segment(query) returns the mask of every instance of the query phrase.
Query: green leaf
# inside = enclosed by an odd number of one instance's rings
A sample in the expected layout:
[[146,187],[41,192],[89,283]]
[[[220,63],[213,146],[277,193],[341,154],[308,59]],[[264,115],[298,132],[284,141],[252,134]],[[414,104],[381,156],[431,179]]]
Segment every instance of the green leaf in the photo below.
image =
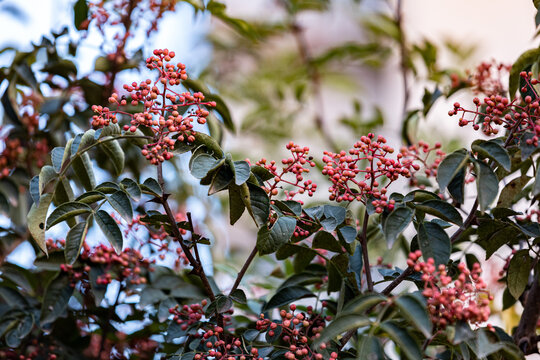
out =
[[74,195],[69,180],[65,177],[60,177],[56,184],[54,191],[53,201],[55,205],[59,205],[63,203],[73,201]]
[[475,161],[475,167],[477,175],[476,183],[477,185],[478,201],[482,212],[486,210],[489,205],[494,201],[498,194],[499,190],[498,185],[499,181],[497,177],[491,168],[486,164],[480,161]]
[[223,163],[220,159],[216,159],[212,156],[205,153],[199,154],[194,154],[190,161],[189,167],[191,173],[195,178],[200,179],[204,178],[217,164]]
[[80,141],[76,141],[77,137],[72,144],[71,155],[73,156],[78,152],[83,150],[92,145],[96,142],[95,136],[95,132],[96,133],[94,129],[89,129],[84,133],[80,139]]
[[421,350],[418,344],[404,328],[397,323],[391,320],[382,322],[380,325],[380,329],[387,333],[390,338],[397,346],[400,350],[401,353],[405,355],[408,359],[413,360],[418,360],[423,358]]
[[510,261],[509,267],[508,268],[507,283],[510,293],[514,298],[518,299],[524,291],[527,285],[530,272],[531,272],[531,259],[529,255],[529,250],[520,250],[515,253]]
[[206,314],[211,315],[215,314],[216,312],[219,314],[224,313],[231,309],[233,305],[233,303],[232,299],[228,296],[222,295],[218,295],[217,297],[216,295],[216,299],[214,302],[210,303],[206,310]]
[[528,50],[521,54],[519,58],[514,62],[510,71],[509,78],[509,94],[511,99],[515,99],[516,91],[518,90],[521,78],[520,73],[530,66],[537,62],[540,58],[540,48]]
[[31,234],[37,244],[44,253],[47,254],[47,250],[45,240],[45,228],[47,213],[49,206],[52,201],[52,194],[45,194],[40,197],[39,205],[33,204],[27,216],[28,227]]
[[234,176],[230,168],[226,166],[222,166],[216,171],[215,171],[209,188],[208,195],[214,194],[227,188],[232,181]]
[[86,0],[77,0],[77,1],[74,5],[73,9],[74,13],[74,23],[75,27],[79,30],[81,30],[81,25],[88,17],[88,11],[89,9]]
[[157,181],[153,178],[147,178],[140,186],[141,189],[143,193],[145,193],[159,197],[163,192],[162,188],[161,187]]
[[39,187],[39,175],[35,175],[30,181],[29,186],[29,192],[34,203],[39,203],[40,192]]
[[339,335],[348,331],[357,329],[361,327],[369,326],[371,324],[370,320],[366,316],[354,314],[347,313],[342,316],[338,316],[331,322],[324,329],[321,333],[321,336],[316,339],[313,344],[313,348],[318,348],[320,344],[325,343],[335,338]]
[[112,140],[106,141],[101,143],[101,148],[107,155],[112,165],[114,175],[118,176],[122,173],[124,166],[125,159],[125,155],[118,141],[119,140]]
[[235,183],[236,185],[240,185],[244,183],[248,180],[251,175],[251,169],[249,164],[245,161],[235,161],[234,164],[234,173]]
[[123,245],[123,240],[122,233],[114,219],[106,212],[104,210],[100,210],[95,214],[95,218],[97,223],[104,234],[117,253],[121,253]]
[[521,198],[517,196],[522,192],[524,188],[529,182],[531,178],[527,175],[523,175],[509,182],[502,190],[499,196],[497,203],[497,207],[506,208],[510,208]]
[[92,190],[96,185],[94,173],[92,163],[89,155],[86,151],[78,157],[73,159],[71,165],[77,177],[85,189],[88,191]]
[[105,194],[101,192],[97,191],[90,191],[80,195],[77,199],[76,197],[75,202],[79,202],[87,204],[91,204],[106,198]]
[[234,301],[241,304],[247,304],[247,299],[245,294],[243,290],[239,289],[235,289],[229,296]]
[[280,246],[288,242],[293,235],[296,225],[296,219],[285,216],[281,216],[276,221],[270,230],[266,226],[262,226],[259,230],[257,236],[257,248],[260,255],[264,255],[273,253],[278,250]]
[[66,239],[65,247],[64,251],[66,262],[71,265],[75,262],[79,254],[88,232],[89,225],[92,221],[92,216],[89,216],[85,222],[81,222],[72,227],[67,234]]
[[416,296],[413,294],[406,294],[396,298],[394,302],[400,310],[401,315],[411,323],[419,330],[420,330],[427,339],[432,335],[432,323],[427,310],[425,301],[420,293],[420,297]]
[[321,223],[326,231],[333,231],[341,224],[345,221],[346,217],[346,208],[339,206],[328,205],[324,205],[323,208],[324,218]]
[[244,197],[249,200],[249,192],[248,187],[245,183],[241,186],[230,185],[229,190],[229,198],[230,220],[230,224],[233,225],[238,221],[244,212],[246,207]]
[[51,152],[51,161],[55,172],[58,173],[60,172],[62,165],[62,160],[64,156],[64,147],[55,147]]
[[410,192],[403,198],[403,202],[423,202],[428,200],[439,199],[438,195],[432,192],[425,190],[414,190]]
[[128,197],[123,191],[119,190],[114,193],[108,197],[108,201],[111,206],[130,224],[133,220],[133,211],[130,199]]
[[72,218],[79,215],[92,212],[92,208],[88,205],[84,203],[76,202],[69,202],[61,205],[56,208],[50,215],[47,219],[47,223],[46,230],[53,226],[61,222]]
[[415,206],[417,210],[418,209],[424,212],[435,216],[460,226],[463,224],[462,218],[458,211],[450,204],[444,201],[440,200],[429,200]]
[[343,314],[357,314],[359,315],[381,303],[388,300],[388,298],[380,294],[374,293],[369,294],[364,294],[360,295],[346,304],[342,311]]
[[259,179],[263,182],[271,179],[274,178],[274,175],[264,167],[257,165],[253,165],[251,168],[251,172]]
[[386,358],[381,344],[379,340],[376,336],[369,335],[365,335],[360,338],[357,347],[357,360],[368,359],[366,360],[374,359],[372,360],[379,359],[384,359]]
[[460,170],[466,166],[469,160],[469,155],[465,150],[461,149],[456,151],[449,155],[445,157],[438,167],[437,174],[437,180],[441,191],[444,191],[448,186],[454,177],[458,174]]
[[384,233],[388,247],[392,247],[399,234],[410,224],[414,215],[414,211],[408,207],[398,207],[393,210],[388,216],[384,224]]
[[[250,183],[247,183],[249,190],[249,202],[245,204],[248,211],[252,217],[255,221],[258,227],[260,227],[267,222],[270,212],[270,201],[265,191],[258,186]],[[244,201],[246,201],[245,197],[242,197]]]
[[139,201],[141,196],[141,190],[138,184],[133,180],[129,178],[125,178],[121,180],[120,185],[123,190],[135,201]]
[[70,286],[70,279],[68,274],[62,271],[48,286],[45,292],[42,304],[40,322],[41,326],[49,324],[55,321],[59,317],[63,315],[68,305],[69,300],[74,291],[74,287]]
[[419,225],[418,232],[418,242],[423,258],[426,260],[432,257],[435,261],[436,266],[440,264],[446,265],[450,257],[451,247],[450,239],[442,227],[436,223],[430,222],[423,222]]
[[300,286],[292,286],[288,287],[280,288],[264,306],[262,311],[266,311],[274,308],[289,304],[297,300],[309,297],[313,297],[317,296],[309,290],[304,287]]
[[459,204],[463,204],[465,200],[464,201],[465,196],[464,192],[465,184],[465,177],[467,173],[465,166],[456,174],[450,183],[447,187],[448,191],[454,200],[458,202]]
[[473,142],[471,149],[484,157],[488,158],[496,162],[501,166],[507,171],[511,171],[511,159],[506,149],[502,146],[496,141],[492,140],[487,141],[481,140],[477,140]]
[[342,247],[334,236],[330,233],[323,230],[319,230],[315,235],[312,242],[312,249],[323,249],[328,250],[333,252],[342,253]]
[[39,176],[39,194],[42,195],[46,187],[51,181],[56,180],[58,179],[58,175],[52,166],[48,165],[46,165],[41,168]]

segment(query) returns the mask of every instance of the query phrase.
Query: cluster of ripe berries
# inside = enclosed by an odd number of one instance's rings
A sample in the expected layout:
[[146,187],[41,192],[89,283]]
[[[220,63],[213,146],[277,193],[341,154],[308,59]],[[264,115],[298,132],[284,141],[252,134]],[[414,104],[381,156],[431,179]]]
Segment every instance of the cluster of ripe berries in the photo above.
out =
[[[152,164],[156,165],[173,157],[175,138],[179,141],[194,142],[196,133],[193,129],[193,121],[196,120],[200,124],[206,124],[206,118],[209,114],[205,107],[216,107],[216,102],[205,102],[203,93],[177,92],[171,88],[180,85],[182,80],[187,79],[185,65],[181,63],[173,64],[169,62],[175,57],[175,53],[166,49],[161,50],[154,50],[154,55],[146,59],[146,67],[159,72],[159,79],[153,83],[149,78],[139,83],[134,82],[130,85],[124,85],[124,89],[128,94],[131,100],[114,92],[108,101],[119,106],[125,106],[129,104],[134,105],[143,104],[143,111],[132,114],[95,105],[91,108],[97,114],[92,117],[92,126],[97,127],[107,126],[118,122],[118,114],[130,117],[130,123],[123,126],[123,130],[135,133],[140,126],[150,129],[153,134],[153,141],[145,145],[141,152]],[[182,108],[195,108],[182,115]]]
[[[533,134],[526,141],[528,145],[538,146],[538,138],[540,135],[540,98],[527,95],[521,103],[516,100],[511,101],[506,97],[499,95],[492,95],[481,100],[478,98],[474,98],[475,110],[469,110],[462,107],[460,103],[456,102],[453,108],[447,113],[451,116],[461,114],[459,120],[459,126],[466,126],[471,123],[475,130],[481,129],[487,135],[494,135],[498,134],[499,130],[498,126],[508,129],[514,129],[515,135],[526,131]],[[521,90],[525,93],[529,90],[533,94],[537,94],[533,86],[540,83],[537,79],[532,78],[532,73],[523,72],[519,75],[525,80],[526,84]]]
[[487,286],[480,276],[482,271],[478,263],[474,264],[472,270],[467,269],[465,264],[461,263],[457,266],[458,274],[455,280],[448,273],[445,265],[435,266],[434,260],[430,258],[425,262],[418,262],[421,252],[410,252],[407,262],[409,267],[413,267],[415,271],[423,273],[421,277],[424,284],[423,294],[427,301],[428,310],[432,321],[436,327],[442,329],[459,321],[466,321],[472,324],[479,324],[487,321],[490,314],[489,302],[494,298],[487,290]]
[[[202,300],[201,303],[197,303],[183,306],[178,305],[169,309],[169,313],[173,315],[173,319],[177,324],[181,324],[181,330],[186,331],[193,326],[199,329],[190,336],[201,339],[201,345],[205,350],[200,350],[194,355],[194,359],[200,360],[205,359],[241,360],[252,359],[263,360],[258,355],[258,349],[254,348],[247,351],[242,342],[239,338],[232,336],[226,336],[222,327],[204,321],[205,312],[204,307],[208,304],[207,300]],[[224,316],[225,323],[230,322],[230,316]]]
[[[126,248],[120,254],[116,254],[115,250],[111,247],[101,244],[92,249],[85,242],[80,258],[84,264],[83,268],[77,265],[61,264],[60,267],[62,271],[69,273],[73,281],[72,283],[73,287],[78,281],[83,280],[87,281],[91,267],[100,264],[104,266],[105,273],[99,276],[95,283],[99,285],[108,285],[112,280],[123,281],[127,281],[128,283],[137,285],[146,283],[147,279],[143,275],[143,271],[153,271],[151,264],[154,262],[144,258],[138,250],[130,248]],[[66,244],[61,240],[60,245]],[[55,249],[60,249],[57,245]]]
[[[404,166],[409,167],[414,171],[411,171],[410,184],[412,186],[417,186],[424,189],[424,186],[419,184],[418,179],[414,174],[421,169],[419,163],[423,166],[425,177],[436,177],[438,168],[443,159],[446,154],[441,150],[441,144],[437,143],[432,147],[428,144],[420,140],[417,145],[411,145],[407,147],[402,147],[399,152],[402,156],[401,161]],[[429,162],[428,159],[432,152],[435,152],[435,158]]]
[[[277,195],[281,187],[289,185],[298,190],[291,190],[285,189],[283,190],[287,200],[291,200],[295,195],[306,193],[312,197],[318,186],[310,180],[304,179],[304,174],[310,173],[310,167],[316,167],[312,157],[308,155],[309,151],[309,147],[302,147],[290,141],[285,147],[291,152],[291,157],[282,159],[282,168],[278,173],[278,167],[275,160],[269,162],[264,158],[257,162],[256,165],[262,166],[271,173],[274,177],[268,181],[264,189],[268,193],[270,197]],[[287,180],[287,174],[292,174],[293,180]]]
[[[289,311],[283,310],[280,311],[280,321],[274,321],[266,319],[262,313],[256,324],[256,329],[262,332],[266,332],[269,337],[278,336],[280,340],[288,346],[288,351],[283,355],[287,360],[303,359],[301,360],[324,359],[323,354],[318,352],[309,346],[315,339],[319,337],[325,326],[325,321],[331,320],[331,317],[322,315],[315,312],[311,306],[307,307],[306,312],[296,312],[297,308],[295,304],[290,304]],[[337,359],[337,353],[331,352],[330,359]],[[326,344],[321,344],[321,350],[326,349]],[[323,302],[321,306],[326,307],[326,302]]]
[[[339,202],[357,200],[365,204],[370,200],[377,213],[381,213],[385,207],[391,211],[394,207],[394,200],[388,200],[386,195],[388,185],[400,177],[410,178],[420,167],[413,162],[417,160],[414,150],[405,153],[414,156],[405,158],[404,153],[398,153],[395,160],[387,157],[395,150],[386,144],[386,139],[379,135],[375,140],[375,135],[371,133],[362,137],[348,152],[342,151],[336,154],[325,150],[323,160],[325,164],[322,173],[328,177],[333,185],[329,188],[330,199]],[[389,181],[383,186],[381,181]],[[366,161],[368,166],[363,166]]]

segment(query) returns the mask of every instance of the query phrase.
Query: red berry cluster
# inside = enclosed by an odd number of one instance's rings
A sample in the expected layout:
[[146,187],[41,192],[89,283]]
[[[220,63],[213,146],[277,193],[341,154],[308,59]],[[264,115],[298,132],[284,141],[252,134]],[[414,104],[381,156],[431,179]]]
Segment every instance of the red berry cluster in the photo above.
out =
[[[198,327],[198,331],[190,335],[195,338],[200,338],[205,349],[203,352],[199,351],[193,358],[198,360],[207,359],[235,360],[242,359],[252,359],[263,360],[258,355],[258,351],[256,348],[246,349],[240,338],[229,335],[226,336],[223,327],[202,321],[205,314],[204,308],[208,303],[205,299],[199,304],[195,304],[179,306],[179,305],[169,309],[169,312],[174,315],[172,320],[181,325],[181,329],[185,331],[194,326]],[[227,314],[224,318],[224,322],[227,323],[232,319]],[[229,310],[229,315],[232,311],[233,310]]]
[[[291,360],[298,359],[307,360],[318,359],[323,359],[323,355],[310,347],[310,345],[315,339],[319,337],[325,326],[326,321],[330,321],[332,317],[323,315],[314,311],[313,307],[309,306],[306,308],[306,312],[296,312],[297,308],[296,304],[291,304],[288,311],[284,309],[280,311],[280,321],[274,321],[266,319],[262,313],[256,324],[256,329],[262,332],[267,332],[268,336],[273,337],[278,332],[279,338],[288,347],[288,351],[284,355],[285,358]],[[330,359],[337,359],[337,353],[331,352]],[[322,305],[323,309],[328,305],[323,300]],[[326,349],[326,344],[322,344],[320,349]]]
[[483,62],[478,65],[475,70],[470,76],[470,82],[473,92],[477,94],[483,94],[487,96],[504,94],[506,91],[504,84],[503,79],[507,79],[511,68],[511,65],[496,62],[493,60],[490,62]]
[[489,302],[494,299],[487,290],[487,286],[480,276],[481,272],[480,264],[475,263],[472,270],[467,269],[465,263],[460,263],[457,267],[459,274],[455,280],[448,273],[445,265],[435,266],[434,260],[430,258],[425,262],[417,262],[421,254],[420,250],[409,254],[407,264],[416,271],[422,273],[422,280],[424,284],[423,294],[427,301],[428,310],[432,321],[437,327],[442,329],[461,320],[467,321],[473,324],[479,324],[488,320],[490,313]]
[[98,264],[105,265],[105,273],[97,278],[96,283],[99,285],[107,285],[113,280],[121,281],[126,281],[131,284],[143,284],[147,282],[146,277],[142,276],[143,269],[152,271],[151,265],[152,261],[145,259],[138,250],[127,248],[120,254],[116,254],[115,250],[111,247],[101,244],[92,249],[85,243],[80,258],[85,265],[82,267],[66,264],[62,264],[60,267],[62,271],[68,272],[74,281],[73,286],[80,280],[88,281],[88,276],[91,266]]
[[128,337],[126,333],[116,331],[104,338],[101,334],[95,332],[90,334],[90,342],[87,348],[82,352],[85,357],[91,359],[108,360],[112,359],[119,360],[127,360],[131,359],[146,360],[151,360],[155,358],[156,352],[160,344],[142,334],[136,337],[132,335]]
[[[420,163],[424,169],[424,172],[427,177],[436,177],[438,167],[446,154],[440,150],[442,144],[436,143],[432,148],[428,144],[420,140],[417,145],[412,145],[407,147],[403,147],[399,150],[402,157],[401,161],[404,166],[408,168],[412,168],[410,180],[410,185],[422,188],[425,186],[418,184],[418,180],[414,173],[420,170]],[[428,163],[428,159],[433,151],[435,151],[435,159]]]
[[8,139],[4,139],[4,148],[0,155],[0,179],[9,176],[11,170],[18,164],[19,158],[23,152],[23,148],[21,147],[20,140],[15,138],[13,139],[6,138]]
[[[113,111],[106,107],[93,105],[92,109],[98,114],[93,116],[92,126],[101,127],[118,122],[117,115],[122,114],[130,118],[130,124],[123,127],[124,131],[135,132],[140,125],[152,130],[154,137],[153,142],[144,146],[141,153],[154,165],[170,159],[173,155],[175,141],[173,135],[180,141],[186,141],[190,143],[195,141],[195,133],[192,122],[196,119],[199,124],[205,124],[209,112],[204,107],[214,107],[216,102],[204,102],[204,94],[197,92],[192,94],[188,92],[176,92],[171,87],[180,85],[181,81],[187,79],[187,75],[184,64],[179,63],[175,64],[168,63],[175,57],[175,53],[166,49],[161,50],[154,50],[154,55],[145,60],[147,68],[159,71],[159,79],[153,83],[149,78],[139,83],[134,82],[130,85],[124,85],[124,89],[132,99],[128,101],[127,97],[113,93],[109,99],[110,103],[119,106],[143,104],[143,112],[131,114],[119,110]],[[197,109],[181,116],[181,108],[191,107],[192,105]]]
[[[534,98],[528,94],[521,103],[516,99],[511,101],[506,97],[499,95],[493,95],[486,97],[481,101],[479,98],[472,99],[477,109],[473,110],[464,109],[458,102],[454,103],[454,107],[447,113],[451,116],[461,114],[458,125],[462,127],[472,123],[475,130],[481,129],[487,135],[494,135],[498,134],[499,130],[498,126],[508,129],[513,129],[516,134],[526,131],[530,131],[534,136],[527,140],[528,145],[538,146],[538,137],[540,134],[540,98],[536,95]],[[533,86],[540,82],[536,79],[532,78],[532,73],[523,72],[519,75],[526,81],[526,85],[522,88],[522,92],[526,92],[532,89],[531,93],[536,94],[534,90]]]
[[[398,153],[395,160],[387,157],[395,150],[386,144],[386,139],[380,135],[375,140],[375,135],[371,133],[362,137],[348,152],[342,151],[336,154],[325,150],[323,160],[325,164],[322,173],[329,177],[333,185],[329,188],[330,199],[338,202],[358,200],[365,204],[370,200],[377,213],[381,213],[386,206],[391,211],[394,206],[394,200],[388,200],[386,195],[389,184],[401,177],[410,178],[417,167],[413,167],[415,158],[412,156],[405,159],[403,153]],[[383,186],[381,180],[388,180],[387,184]],[[367,166],[363,167],[364,162],[367,162]]]
[[[311,197],[316,190],[318,186],[310,180],[304,179],[304,173],[310,173],[310,167],[316,167],[312,157],[308,155],[309,151],[309,147],[302,147],[290,141],[285,147],[291,152],[291,157],[282,159],[282,167],[279,173],[278,168],[275,160],[269,162],[264,158],[257,162],[256,165],[262,166],[272,174],[274,178],[269,180],[264,188],[270,197],[277,195],[282,188],[287,200],[293,199],[295,195],[307,193]],[[283,189],[284,184],[298,188],[294,190]],[[289,180],[285,177],[290,173],[294,176],[293,180]]]

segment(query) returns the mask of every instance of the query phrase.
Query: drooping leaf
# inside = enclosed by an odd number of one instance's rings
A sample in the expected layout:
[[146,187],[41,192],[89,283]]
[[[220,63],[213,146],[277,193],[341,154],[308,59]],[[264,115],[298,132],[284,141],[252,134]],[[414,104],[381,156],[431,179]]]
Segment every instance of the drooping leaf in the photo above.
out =
[[452,180],[467,164],[469,160],[469,156],[467,152],[463,150],[458,150],[446,156],[440,164],[437,171],[437,180],[441,191],[444,191],[448,186]]
[[520,250],[514,254],[511,260],[508,268],[507,283],[510,293],[514,298],[518,299],[521,295],[525,289],[527,285],[529,276],[531,269],[531,259],[528,253],[530,250]]
[[251,174],[251,169],[249,164],[245,161],[235,161],[234,164],[234,171],[235,183],[236,185],[240,185],[246,182],[250,176]]
[[233,225],[238,221],[244,212],[246,207],[244,197],[249,200],[249,192],[248,187],[245,183],[240,186],[229,186],[229,198],[230,220],[230,224]]
[[158,197],[162,195],[163,191],[161,187],[157,181],[153,178],[148,178],[142,183],[144,184],[140,184],[140,187],[143,193],[145,193],[153,195]]
[[70,286],[70,279],[68,273],[62,272],[48,285],[43,299],[40,322],[42,326],[54,322],[59,317],[63,315],[67,307],[70,298],[74,291],[74,287]]
[[435,260],[436,266],[440,264],[446,265],[450,257],[451,247],[450,239],[442,227],[432,222],[422,222],[418,228],[418,243],[423,256],[425,260],[432,258]]
[[123,240],[122,233],[118,226],[116,222],[108,213],[103,210],[98,210],[95,216],[96,221],[98,225],[106,237],[117,253],[121,253],[123,245]]
[[398,306],[401,315],[410,322],[428,338],[431,336],[433,326],[426,306],[425,300],[422,296],[418,297],[413,294],[406,294],[396,298],[394,303]]
[[384,359],[386,358],[384,354],[383,348],[380,341],[376,336],[369,335],[365,335],[360,338],[357,347],[357,360],[364,359]]
[[65,221],[79,215],[92,212],[92,208],[88,205],[84,203],[76,202],[67,202],[57,207],[50,215],[47,219],[47,223],[46,230],[53,226],[63,221]]
[[342,247],[334,236],[330,233],[323,230],[319,230],[315,235],[312,242],[312,249],[323,249],[338,253],[342,251]]
[[393,210],[388,216],[384,224],[384,233],[387,243],[388,247],[391,247],[398,236],[410,223],[414,215],[414,211],[408,207],[398,207]]
[[66,262],[71,265],[75,262],[79,254],[88,232],[89,225],[92,221],[92,216],[89,216],[86,221],[78,223],[72,228],[68,231],[66,238],[65,247],[64,251]]
[[516,178],[509,182],[502,190],[499,196],[497,203],[497,207],[506,208],[511,208],[519,198],[519,196],[516,200],[517,195],[518,195],[522,192],[524,188],[532,178],[526,175],[521,176]]
[[51,161],[55,172],[58,173],[60,172],[62,165],[62,160],[64,156],[64,147],[55,147],[51,152]]
[[110,195],[107,199],[110,205],[130,224],[133,219],[133,211],[131,202],[127,195],[123,191],[119,190]]
[[471,147],[472,150],[489,159],[493,160],[501,166],[507,171],[511,171],[511,160],[507,150],[500,144],[496,141],[492,140],[488,141],[480,140],[476,140]]
[[138,184],[133,180],[129,178],[125,178],[121,180],[120,185],[129,196],[135,201],[139,201],[141,196],[141,190]]
[[99,191],[90,191],[80,195],[80,196],[75,199],[76,202],[79,202],[87,204],[91,204],[103,199],[105,199],[105,194]]
[[205,153],[198,154],[196,152],[192,157],[190,161],[190,169],[191,173],[195,178],[200,179],[204,178],[210,170],[214,169],[218,164],[222,163],[221,159],[216,159],[212,156]]
[[324,205],[323,208],[324,218],[321,223],[326,231],[333,231],[341,224],[345,221],[346,215],[346,210],[344,207],[331,205]]
[[410,334],[397,323],[392,320],[388,320],[380,323],[380,329],[386,333],[387,333],[390,338],[397,346],[400,350],[403,355],[410,360],[418,360],[423,358],[421,350],[418,344]]
[[71,165],[77,177],[85,189],[88,191],[92,190],[96,185],[94,172],[91,160],[89,155],[86,151],[78,157],[73,159]]
[[288,242],[293,235],[296,225],[296,219],[289,217],[281,216],[276,221],[270,230],[266,226],[262,226],[259,230],[257,236],[257,248],[260,255],[270,254],[278,250],[280,246]]
[[[253,218],[259,227],[267,222],[269,216],[270,210],[270,202],[268,196],[265,191],[258,186],[250,183],[247,183],[249,190],[249,202],[245,204],[248,211]],[[245,197],[241,197],[246,201]]]
[[234,301],[241,304],[247,304],[247,299],[245,294],[243,290],[239,289],[235,289],[229,296]]
[[490,204],[494,201],[498,194],[498,185],[499,181],[497,177],[491,168],[486,164],[480,161],[475,161],[475,167],[477,174],[477,178],[476,180],[478,196],[478,201],[481,211],[485,211]]
[[30,232],[37,244],[44,253],[47,254],[47,251],[45,239],[45,229],[47,213],[49,206],[52,201],[52,194],[45,194],[40,197],[39,205],[33,204],[27,216],[28,226]]
[[118,141],[119,140],[115,140],[103,141],[109,139],[102,139],[100,144],[101,148],[107,155],[109,160],[112,165],[113,173],[115,176],[119,176],[122,172],[124,167],[125,159],[125,155]]
[[29,186],[29,191],[33,202],[35,203],[39,203],[40,194],[39,185],[39,175],[35,175],[30,181]]

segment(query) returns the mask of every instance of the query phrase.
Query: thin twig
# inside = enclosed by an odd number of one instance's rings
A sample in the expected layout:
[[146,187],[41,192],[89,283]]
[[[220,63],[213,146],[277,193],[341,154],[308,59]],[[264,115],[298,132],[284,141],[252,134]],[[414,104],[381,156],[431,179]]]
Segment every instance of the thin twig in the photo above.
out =
[[237,277],[234,284],[230,291],[229,295],[237,289],[240,284],[240,283],[251,263],[255,257],[258,251],[256,246],[255,246],[246,260]]
[[370,266],[367,245],[367,231],[369,219],[369,215],[366,208],[364,216],[362,231],[359,235],[360,237],[359,239],[361,244],[363,257],[364,267],[364,271],[366,275],[366,280],[369,293],[373,291],[373,281],[371,275],[371,268]]

